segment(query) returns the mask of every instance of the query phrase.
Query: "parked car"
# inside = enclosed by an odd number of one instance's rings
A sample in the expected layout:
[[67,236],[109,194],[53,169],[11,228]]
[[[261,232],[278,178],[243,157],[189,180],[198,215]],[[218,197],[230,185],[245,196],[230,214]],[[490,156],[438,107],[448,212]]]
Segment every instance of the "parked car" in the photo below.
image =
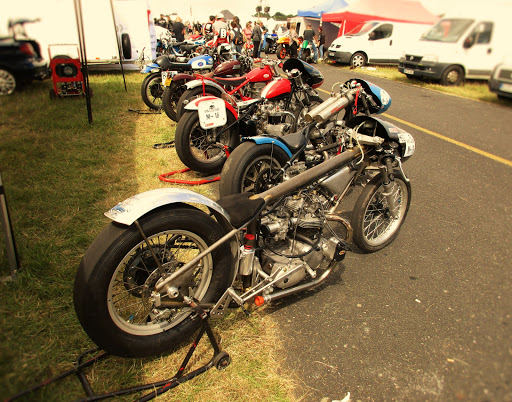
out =
[[24,26],[27,23],[39,22],[35,20],[21,19],[19,20],[10,20],[8,24],[8,36],[0,37],[0,95],[10,95],[19,87],[30,82],[35,79],[43,80],[50,77],[47,61],[43,59],[40,46],[36,40],[28,38]]
[[498,64],[493,70],[490,79],[488,80],[488,84],[490,91],[495,92],[499,98],[507,98],[512,99],[512,56],[506,58],[503,62]]

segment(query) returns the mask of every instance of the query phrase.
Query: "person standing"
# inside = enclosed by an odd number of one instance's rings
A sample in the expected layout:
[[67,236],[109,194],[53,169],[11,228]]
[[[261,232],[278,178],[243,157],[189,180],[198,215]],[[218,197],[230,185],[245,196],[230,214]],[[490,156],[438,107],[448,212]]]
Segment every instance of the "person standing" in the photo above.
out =
[[[239,54],[241,54],[242,48],[242,46],[244,42],[244,35],[242,31],[240,26],[237,24],[235,20],[234,19],[231,23],[231,38],[235,51]],[[236,55],[234,55],[232,59],[236,60]]]
[[248,42],[251,40],[252,34],[252,22],[250,21],[246,23],[246,27],[243,30],[243,32],[246,38],[247,43]]
[[296,23],[291,23],[290,26],[289,30],[290,44],[290,57],[295,58],[297,58],[297,52],[299,44],[299,38],[298,34],[296,30]]
[[323,60],[324,56],[325,35],[325,34],[323,31],[323,29],[321,25],[319,28],[319,56],[320,60]]
[[217,44],[222,43],[228,43],[229,35],[229,29],[227,24],[224,20],[224,16],[221,12],[216,16],[216,20],[214,24],[213,23],[213,28],[214,34],[218,36],[217,43]]
[[261,42],[263,35],[262,28],[261,30],[262,22],[258,21],[253,29],[251,38],[253,42],[254,47],[253,52],[253,59],[261,57],[260,56],[260,48]]
[[[316,38],[316,34],[314,30],[312,28],[311,24],[307,24],[306,30],[304,31],[303,35],[304,41],[308,41],[308,44],[311,44],[314,54],[314,63],[318,63],[318,52],[317,48],[315,44]],[[298,54],[299,58],[301,58],[303,49],[301,47]]]
[[210,40],[213,36],[213,25],[215,21],[215,16],[211,15],[209,17],[209,21],[204,25],[202,33],[206,40]]
[[182,21],[181,17],[177,16],[173,25],[173,31],[176,38],[177,42],[183,42],[185,34],[186,28]]

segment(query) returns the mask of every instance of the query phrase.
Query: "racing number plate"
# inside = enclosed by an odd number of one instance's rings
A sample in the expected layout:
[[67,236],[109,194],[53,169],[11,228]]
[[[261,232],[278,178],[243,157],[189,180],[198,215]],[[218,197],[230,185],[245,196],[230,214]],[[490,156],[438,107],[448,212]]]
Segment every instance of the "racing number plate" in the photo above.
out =
[[414,75],[414,70],[410,69],[404,69],[404,74],[413,75]]
[[165,86],[170,86],[171,82],[172,82],[172,78],[175,74],[175,72],[173,71],[162,71],[161,75],[162,77],[162,82],[164,85]]
[[227,116],[225,104],[222,99],[211,99],[213,100],[204,101],[200,102],[198,106],[198,110],[200,125],[203,129],[211,129],[217,127],[224,126],[227,122]]

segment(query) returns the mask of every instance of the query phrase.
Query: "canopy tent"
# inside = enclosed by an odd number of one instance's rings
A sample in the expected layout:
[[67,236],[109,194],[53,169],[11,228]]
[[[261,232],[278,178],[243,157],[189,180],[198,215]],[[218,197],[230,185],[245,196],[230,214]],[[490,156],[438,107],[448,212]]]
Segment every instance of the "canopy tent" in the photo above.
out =
[[345,7],[333,12],[323,13],[322,18],[322,22],[326,22],[341,23],[340,34],[348,32],[363,22],[370,20],[377,20],[418,23],[432,24],[436,22],[438,18],[424,7],[419,1],[403,0],[390,0],[386,1],[378,0],[360,0]]
[[319,19],[321,18],[323,13],[330,12],[338,11],[348,6],[348,3],[344,0],[330,0],[325,2],[310,9],[306,10],[298,10],[297,16],[300,17],[318,18]]

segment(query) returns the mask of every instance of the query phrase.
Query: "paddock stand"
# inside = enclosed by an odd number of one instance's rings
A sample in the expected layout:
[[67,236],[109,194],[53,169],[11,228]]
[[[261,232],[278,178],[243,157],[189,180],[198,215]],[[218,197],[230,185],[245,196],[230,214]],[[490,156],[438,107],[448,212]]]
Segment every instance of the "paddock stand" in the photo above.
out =
[[[101,351],[97,348],[91,349],[81,354],[75,363],[75,367],[41,383],[33,386],[5,400],[8,401],[13,401],[29,394],[57,381],[65,378],[72,374],[77,375],[87,396],[79,401],[96,401],[142,391],[152,389],[153,391],[141,397],[138,401],[148,401],[185,382],[194,378],[210,369],[210,368],[215,367],[219,370],[225,369],[230,363],[230,357],[228,353],[221,350],[208,321],[210,315],[206,312],[193,301],[190,305],[198,314],[202,321],[202,327],[195,339],[177,372],[172,378],[161,381],[97,395],[93,391],[90,383],[86,375],[82,370],[110,355],[108,353]],[[214,350],[214,354],[212,358],[209,362],[184,376],[184,371],[196,348],[204,333],[206,333]],[[96,354],[96,355],[84,361],[87,356]]]

